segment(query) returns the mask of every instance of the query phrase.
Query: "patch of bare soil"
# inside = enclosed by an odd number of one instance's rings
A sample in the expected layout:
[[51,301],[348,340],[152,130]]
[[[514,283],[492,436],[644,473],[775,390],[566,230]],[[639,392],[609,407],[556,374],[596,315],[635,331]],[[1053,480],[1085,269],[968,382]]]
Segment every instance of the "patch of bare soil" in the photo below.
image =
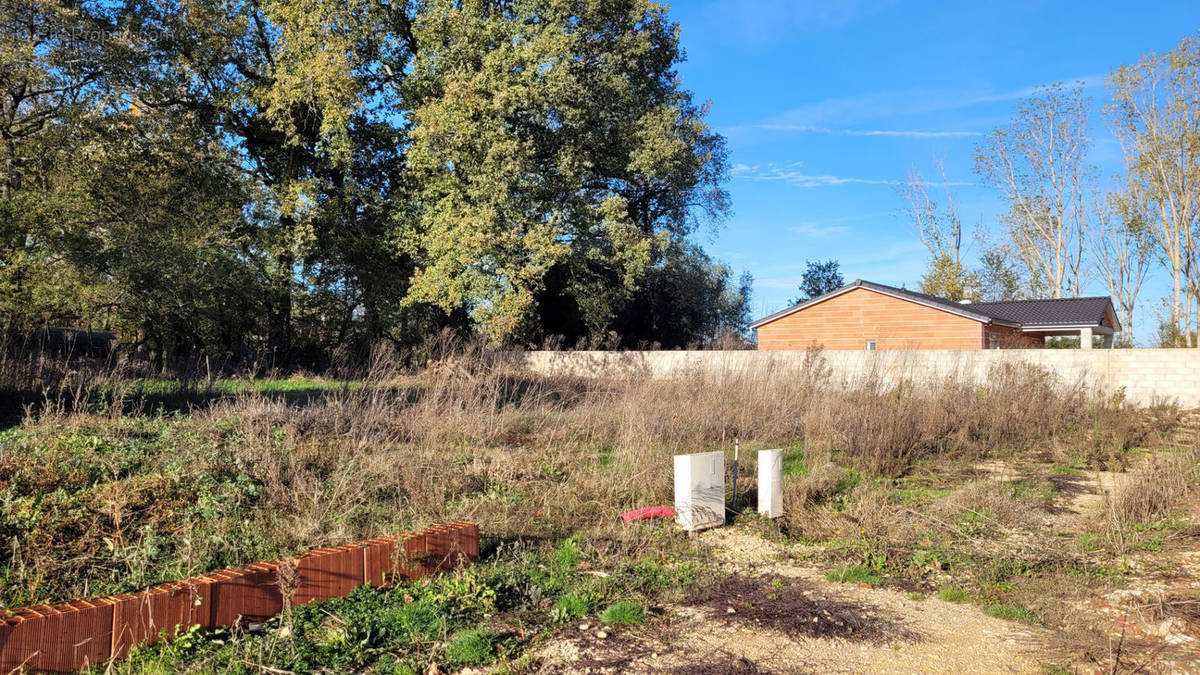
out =
[[822,638],[877,643],[895,641],[916,642],[920,636],[906,626],[898,618],[867,605],[847,601],[823,592],[810,581],[779,575],[763,575],[755,577],[734,576],[725,580],[715,589],[692,601],[710,612],[710,617],[724,627],[761,628],[777,631],[791,638]]
[[886,673],[1034,673],[1061,659],[1047,650],[1044,630],[987,616],[974,607],[934,599],[914,600],[902,591],[829,582],[821,569],[795,561],[791,552],[737,526],[702,533],[699,540],[710,547],[730,576],[720,586],[666,611],[667,620],[651,628],[636,628],[600,640],[587,630],[557,638],[537,655],[538,672],[571,673],[804,673],[809,672]]

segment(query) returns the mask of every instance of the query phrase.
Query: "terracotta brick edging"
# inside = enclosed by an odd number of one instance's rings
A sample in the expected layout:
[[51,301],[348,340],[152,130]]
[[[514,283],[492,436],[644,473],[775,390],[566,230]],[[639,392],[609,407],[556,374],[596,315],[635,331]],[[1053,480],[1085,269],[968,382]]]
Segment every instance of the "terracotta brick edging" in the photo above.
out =
[[290,559],[257,563],[166,583],[143,591],[62,604],[0,610],[0,673],[19,669],[64,672],[125,658],[135,646],[184,632],[193,626],[212,628],[266,620],[289,606],[344,596],[360,586],[382,587],[467,565],[479,559],[479,529],[476,523],[458,521],[395,537],[378,537],[354,544],[310,550]]

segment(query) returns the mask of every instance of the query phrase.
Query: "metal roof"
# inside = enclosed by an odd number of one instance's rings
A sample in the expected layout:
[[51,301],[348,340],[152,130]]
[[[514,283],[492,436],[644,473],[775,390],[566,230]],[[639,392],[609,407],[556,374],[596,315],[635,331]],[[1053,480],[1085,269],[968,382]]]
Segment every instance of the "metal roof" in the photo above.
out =
[[[1052,326],[1070,326],[1099,325],[1112,304],[1109,297],[1097,297],[1010,301],[983,303],[962,303],[906,289],[865,281],[860,279],[821,296],[803,302],[763,318],[751,324],[750,328],[755,328],[857,288],[864,288],[887,295],[910,301],[988,324],[997,324],[1019,327],[1023,325]],[[1114,329],[1120,330],[1119,323]]]
[[1110,298],[1105,296],[1091,297],[1006,301],[972,304],[976,309],[992,316],[1025,325],[1099,325],[1112,305]]

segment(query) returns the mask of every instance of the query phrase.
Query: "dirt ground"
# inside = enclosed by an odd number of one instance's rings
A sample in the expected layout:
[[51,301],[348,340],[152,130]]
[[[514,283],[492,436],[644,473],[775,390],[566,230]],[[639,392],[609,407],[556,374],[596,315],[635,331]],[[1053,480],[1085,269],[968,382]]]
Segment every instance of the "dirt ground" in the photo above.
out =
[[904,591],[829,582],[820,568],[792,562],[786,550],[738,527],[729,527],[702,533],[701,540],[709,544],[733,579],[705,600],[666,609],[669,618],[664,628],[646,631],[637,628],[598,640],[594,626],[550,644],[540,656],[545,672],[720,673],[796,672],[1035,673],[1052,658],[1048,631],[984,615],[977,607],[946,602],[935,598],[912,600]]
[[[979,606],[919,596],[894,587],[875,587],[827,581],[828,567],[812,563],[803,546],[776,544],[741,526],[731,526],[699,534],[700,543],[709,547],[729,577],[719,588],[678,605],[660,609],[664,619],[649,627],[621,628],[583,624],[554,639],[535,658],[540,672],[605,673],[800,673],[804,672],[891,673],[1075,673],[1200,672],[1200,527],[1178,531],[1161,551],[1132,553],[1125,562],[1131,570],[1122,581],[1081,597],[1068,593],[1046,601],[1061,605],[1062,626],[1045,627],[988,616]],[[1037,537],[1074,537],[1096,521],[1118,474],[1091,472],[1085,475],[1065,477],[1041,530],[1015,545],[1037,545]],[[998,480],[1011,479],[1003,464],[983,467]],[[1191,525],[1200,525],[1192,508]]]

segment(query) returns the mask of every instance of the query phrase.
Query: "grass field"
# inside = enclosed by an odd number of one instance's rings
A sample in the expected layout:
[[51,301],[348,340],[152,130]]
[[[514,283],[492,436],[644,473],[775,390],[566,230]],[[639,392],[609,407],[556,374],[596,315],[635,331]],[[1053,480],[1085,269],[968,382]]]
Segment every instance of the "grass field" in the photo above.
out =
[[[628,508],[671,503],[671,455],[742,446],[743,475],[753,476],[753,449],[785,447],[785,520],[773,524],[732,512],[729,518],[767,539],[798,547],[835,582],[900,587],[915,595],[979,604],[991,616],[1050,627],[1068,620],[1053,599],[1076,597],[1130,576],[1129,557],[1173,546],[1192,535],[1185,513],[1197,478],[1197,445],[1180,411],[1168,406],[1140,409],[1029,367],[998,369],[985,387],[950,379],[933,388],[866,380],[835,384],[815,355],[803,377],[756,373],[698,373],[673,381],[545,378],[510,370],[502,359],[478,350],[410,374],[384,367],[357,381],[310,378],[191,381],[104,378],[44,389],[41,400],[0,435],[0,528],[6,552],[0,567],[0,599],[8,607],[127,591],[192,574],[462,518],[481,523],[485,559],[472,570],[389,591],[359,590],[351,597],[302,608],[253,633],[192,633],[139,651],[117,669],[128,672],[365,670],[394,673],[495,663],[512,670],[534,669],[536,646],[579,621],[620,624],[663,621],[664,608],[719,581],[723,573],[708,550],[664,524],[621,525],[616,516]],[[1069,523],[1069,534],[1043,537],[1047,521],[1086,473],[1119,475],[1098,519]],[[743,481],[738,503],[753,512],[753,486]]]

